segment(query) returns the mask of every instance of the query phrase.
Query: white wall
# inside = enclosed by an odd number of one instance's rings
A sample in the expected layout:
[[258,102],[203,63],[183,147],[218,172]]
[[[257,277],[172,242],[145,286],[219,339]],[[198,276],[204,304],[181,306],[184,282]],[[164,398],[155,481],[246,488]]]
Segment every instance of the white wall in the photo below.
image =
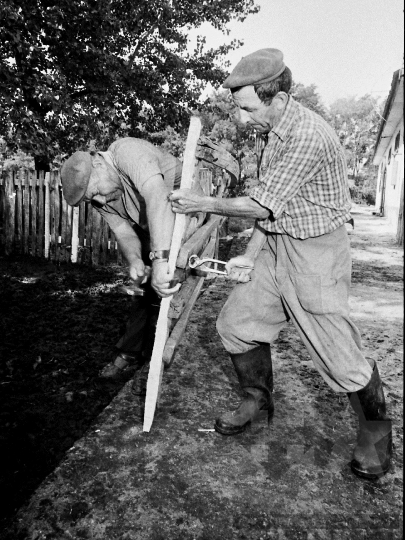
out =
[[[392,137],[381,162],[379,168],[376,195],[376,203],[375,208],[376,212],[380,211],[381,205],[383,177],[384,168],[386,167],[387,171],[385,192],[384,215],[387,218],[392,231],[396,233],[397,229],[399,210],[400,206],[401,188],[404,181],[404,136],[403,119],[401,119]],[[394,149],[395,139],[400,132],[400,142],[397,155],[395,155]],[[388,157],[391,149],[391,157],[389,165],[388,163]]]

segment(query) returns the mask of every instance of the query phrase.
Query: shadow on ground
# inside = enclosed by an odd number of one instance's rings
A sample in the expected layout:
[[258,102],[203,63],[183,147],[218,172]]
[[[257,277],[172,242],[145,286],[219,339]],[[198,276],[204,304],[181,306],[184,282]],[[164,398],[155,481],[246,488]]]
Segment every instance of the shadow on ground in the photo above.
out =
[[124,385],[128,376],[112,383],[98,377],[99,370],[114,357],[113,344],[118,339],[120,326],[124,323],[129,305],[128,297],[117,292],[125,276],[119,267],[102,269],[80,268],[67,265],[57,266],[27,257],[0,258],[0,295],[1,299],[0,318],[0,389],[0,428],[1,432],[0,449],[1,461],[0,490],[4,497],[1,509],[2,520],[9,517],[56,466],[75,441],[82,436],[97,416]]

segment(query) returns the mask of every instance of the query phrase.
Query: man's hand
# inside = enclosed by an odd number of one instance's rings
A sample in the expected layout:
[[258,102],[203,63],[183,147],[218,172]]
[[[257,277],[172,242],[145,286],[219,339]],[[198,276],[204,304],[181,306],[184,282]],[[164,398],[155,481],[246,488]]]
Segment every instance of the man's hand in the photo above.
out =
[[250,279],[250,274],[254,267],[254,259],[246,255],[242,255],[233,258],[229,260],[225,266],[225,270],[227,271],[229,279],[239,282],[244,283],[248,282]]
[[168,265],[167,261],[163,261],[158,259],[153,261],[152,270],[152,279],[151,283],[152,287],[156,292],[159,296],[163,298],[172,296],[175,293],[180,289],[181,284],[178,284],[174,287],[170,288],[170,282],[173,278],[174,273],[169,273]]
[[148,277],[148,273],[144,264],[141,258],[131,261],[129,268],[129,274],[130,278],[134,281],[135,285],[138,286],[146,282]]
[[189,189],[180,189],[175,191],[170,194],[169,199],[172,204],[172,208],[173,212],[178,213],[186,214],[198,212],[202,212],[207,211],[204,207],[204,203],[206,198],[204,195],[200,195],[194,191]]

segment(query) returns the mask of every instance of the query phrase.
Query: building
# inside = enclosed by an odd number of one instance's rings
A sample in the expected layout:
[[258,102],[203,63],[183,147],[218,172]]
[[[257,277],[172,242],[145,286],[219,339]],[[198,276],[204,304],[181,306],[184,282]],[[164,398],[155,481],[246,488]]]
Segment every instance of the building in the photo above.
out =
[[393,233],[397,234],[398,243],[403,244],[403,219],[404,181],[404,71],[403,68],[394,72],[391,88],[385,107],[382,120],[377,137],[374,154],[373,163],[379,167],[376,194],[376,202],[375,213],[386,217]]

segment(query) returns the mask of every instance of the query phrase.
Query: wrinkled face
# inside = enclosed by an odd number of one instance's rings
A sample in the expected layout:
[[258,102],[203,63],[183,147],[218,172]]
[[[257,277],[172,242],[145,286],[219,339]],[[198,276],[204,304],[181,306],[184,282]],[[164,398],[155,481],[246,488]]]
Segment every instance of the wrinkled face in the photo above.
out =
[[121,197],[123,190],[119,175],[115,172],[113,168],[108,166],[104,160],[98,158],[93,162],[91,175],[84,199],[86,201],[91,201],[97,203],[97,205],[102,206],[111,201],[117,200]]
[[274,101],[269,105],[267,105],[260,100],[255,91],[253,86],[245,86],[233,94],[234,103],[239,107],[239,117],[240,123],[248,127],[250,127],[261,133],[266,133],[270,132],[274,125],[276,118],[276,109],[274,105]]

